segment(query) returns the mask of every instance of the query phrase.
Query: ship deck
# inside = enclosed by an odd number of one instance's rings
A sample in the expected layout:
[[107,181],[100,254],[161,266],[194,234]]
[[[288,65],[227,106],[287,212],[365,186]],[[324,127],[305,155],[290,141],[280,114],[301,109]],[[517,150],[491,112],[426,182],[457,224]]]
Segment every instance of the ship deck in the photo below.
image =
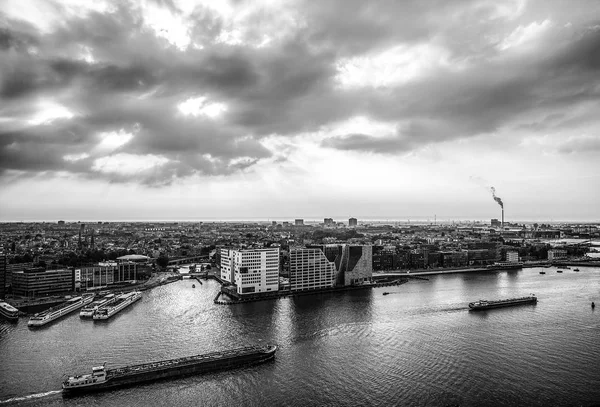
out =
[[229,350],[213,352],[204,354],[167,360],[123,367],[122,368],[110,369],[107,372],[107,379],[118,377],[134,373],[148,371],[159,370],[173,366],[178,366],[200,362],[225,359],[243,356],[255,353],[265,352],[269,349],[264,346],[250,346],[247,347]]

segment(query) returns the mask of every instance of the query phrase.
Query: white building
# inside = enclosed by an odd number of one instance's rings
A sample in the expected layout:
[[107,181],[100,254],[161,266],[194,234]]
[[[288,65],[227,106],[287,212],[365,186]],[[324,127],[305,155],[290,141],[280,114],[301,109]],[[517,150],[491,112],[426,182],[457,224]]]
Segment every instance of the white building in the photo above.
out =
[[230,283],[234,283],[233,267],[233,250],[229,249],[221,248],[221,279]]
[[550,249],[552,250],[548,250],[548,260],[551,261],[561,259],[566,259],[567,257],[567,252],[566,250],[558,249]]
[[263,249],[254,249],[234,250],[222,249],[221,256],[221,277],[225,280],[235,283],[236,291],[238,295],[265,293],[278,291],[279,287],[279,248],[267,248]]
[[336,270],[334,262],[330,262],[321,249],[292,249],[290,252],[290,287],[292,291],[298,291],[334,287]]
[[519,262],[519,256],[517,251],[507,251],[506,254],[506,261],[511,263],[515,263]]

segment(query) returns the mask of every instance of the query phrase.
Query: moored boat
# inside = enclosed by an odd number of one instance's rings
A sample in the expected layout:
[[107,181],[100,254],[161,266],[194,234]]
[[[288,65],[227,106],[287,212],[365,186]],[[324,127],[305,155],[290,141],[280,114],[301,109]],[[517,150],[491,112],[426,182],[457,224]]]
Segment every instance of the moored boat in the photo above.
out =
[[67,301],[42,312],[34,314],[28,321],[28,326],[33,327],[37,327],[42,326],[74,311],[90,303],[93,299],[93,295],[85,295],[72,298]]
[[10,321],[18,321],[19,314],[19,310],[16,308],[5,302],[1,301],[0,302],[0,315],[6,319]]
[[97,300],[95,300],[89,304],[83,307],[80,312],[80,318],[92,318],[94,313],[98,309],[103,306],[108,305],[117,300],[115,294],[109,294],[104,296]]
[[123,294],[116,297],[115,301],[107,305],[101,307],[94,312],[93,317],[94,320],[108,320],[108,319],[122,310],[140,299],[142,295],[142,293],[138,291],[135,291]]
[[530,296],[510,299],[496,300],[481,300],[474,302],[468,303],[470,310],[483,310],[487,309],[503,307],[519,305],[526,304],[537,304],[537,297],[532,294]]
[[558,273],[563,273],[563,270],[562,269],[558,269],[557,272]]
[[192,356],[116,368],[117,369],[106,369],[105,365],[92,368],[92,373],[68,377],[62,384],[63,394],[68,395],[99,391],[162,379],[203,373],[262,363],[273,359],[278,345],[266,345],[264,346],[253,346]]
[[546,274],[546,272],[544,271],[540,271],[539,274]]

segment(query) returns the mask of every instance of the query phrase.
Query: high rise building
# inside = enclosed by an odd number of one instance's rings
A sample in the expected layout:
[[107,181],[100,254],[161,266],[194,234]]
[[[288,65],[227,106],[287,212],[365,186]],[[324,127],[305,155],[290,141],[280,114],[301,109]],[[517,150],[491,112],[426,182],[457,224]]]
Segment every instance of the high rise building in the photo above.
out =
[[305,249],[290,249],[290,264],[289,271],[290,289],[293,291],[298,291],[334,287],[336,267],[334,262],[329,261],[322,250],[315,248],[309,248]]
[[324,225],[327,226],[333,226],[334,222],[332,218],[324,218]]
[[304,220],[302,219],[295,219],[295,226],[303,226],[304,224]]
[[357,219],[355,218],[350,218],[349,221],[349,226],[352,227],[356,227],[357,225]]
[[233,264],[233,250],[226,248],[220,248],[221,279],[230,283],[234,283]]
[[6,290],[6,284],[7,262],[7,258],[6,254],[2,253],[4,254],[0,254],[0,299],[4,299],[5,298]]
[[224,280],[234,283],[237,295],[242,295],[266,293],[270,293],[278,291],[279,287],[279,248],[265,248],[263,249],[252,249],[236,250],[222,249],[221,256],[221,275]]

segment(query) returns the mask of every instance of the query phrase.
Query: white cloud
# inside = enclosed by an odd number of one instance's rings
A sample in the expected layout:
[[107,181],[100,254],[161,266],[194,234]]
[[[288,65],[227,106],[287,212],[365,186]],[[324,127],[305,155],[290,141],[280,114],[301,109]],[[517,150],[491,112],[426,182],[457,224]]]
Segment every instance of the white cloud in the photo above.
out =
[[399,45],[381,52],[361,56],[341,59],[337,64],[338,74],[336,78],[339,84],[344,87],[361,87],[365,86],[382,87],[400,84],[425,76],[432,71],[441,67],[451,68],[449,60],[450,56],[448,50],[435,44],[420,44],[416,45]]
[[100,141],[94,150],[97,152],[110,152],[126,144],[134,138],[134,134],[127,132],[123,129],[118,130],[120,131],[104,132],[99,134]]
[[63,156],[63,158],[65,161],[69,161],[73,162],[88,158],[91,156],[87,153],[82,153],[78,154],[71,154]]
[[397,122],[389,122],[377,121],[365,116],[355,116],[346,120],[322,127],[321,130],[326,136],[336,136],[350,134],[363,134],[376,137],[383,137],[395,134],[397,127]]
[[138,155],[126,153],[119,153],[114,155],[99,158],[95,160],[93,165],[92,170],[108,174],[133,175],[144,172],[163,165],[170,161],[162,156],[150,154],[142,155]]
[[213,119],[218,117],[225,113],[228,109],[226,104],[218,102],[208,102],[206,97],[201,96],[199,97],[195,97],[189,98],[183,102],[179,103],[177,106],[178,109],[183,115],[196,117],[201,116],[205,116]]
[[529,44],[533,43],[542,36],[542,34],[552,26],[552,22],[547,19],[539,23],[535,21],[526,26],[520,25],[507,36],[497,47],[499,50],[505,50],[521,46],[525,44]]
[[35,126],[49,124],[58,119],[70,119],[74,117],[74,115],[69,109],[62,105],[50,100],[42,100],[38,102],[38,112],[32,117],[28,120],[28,124]]

